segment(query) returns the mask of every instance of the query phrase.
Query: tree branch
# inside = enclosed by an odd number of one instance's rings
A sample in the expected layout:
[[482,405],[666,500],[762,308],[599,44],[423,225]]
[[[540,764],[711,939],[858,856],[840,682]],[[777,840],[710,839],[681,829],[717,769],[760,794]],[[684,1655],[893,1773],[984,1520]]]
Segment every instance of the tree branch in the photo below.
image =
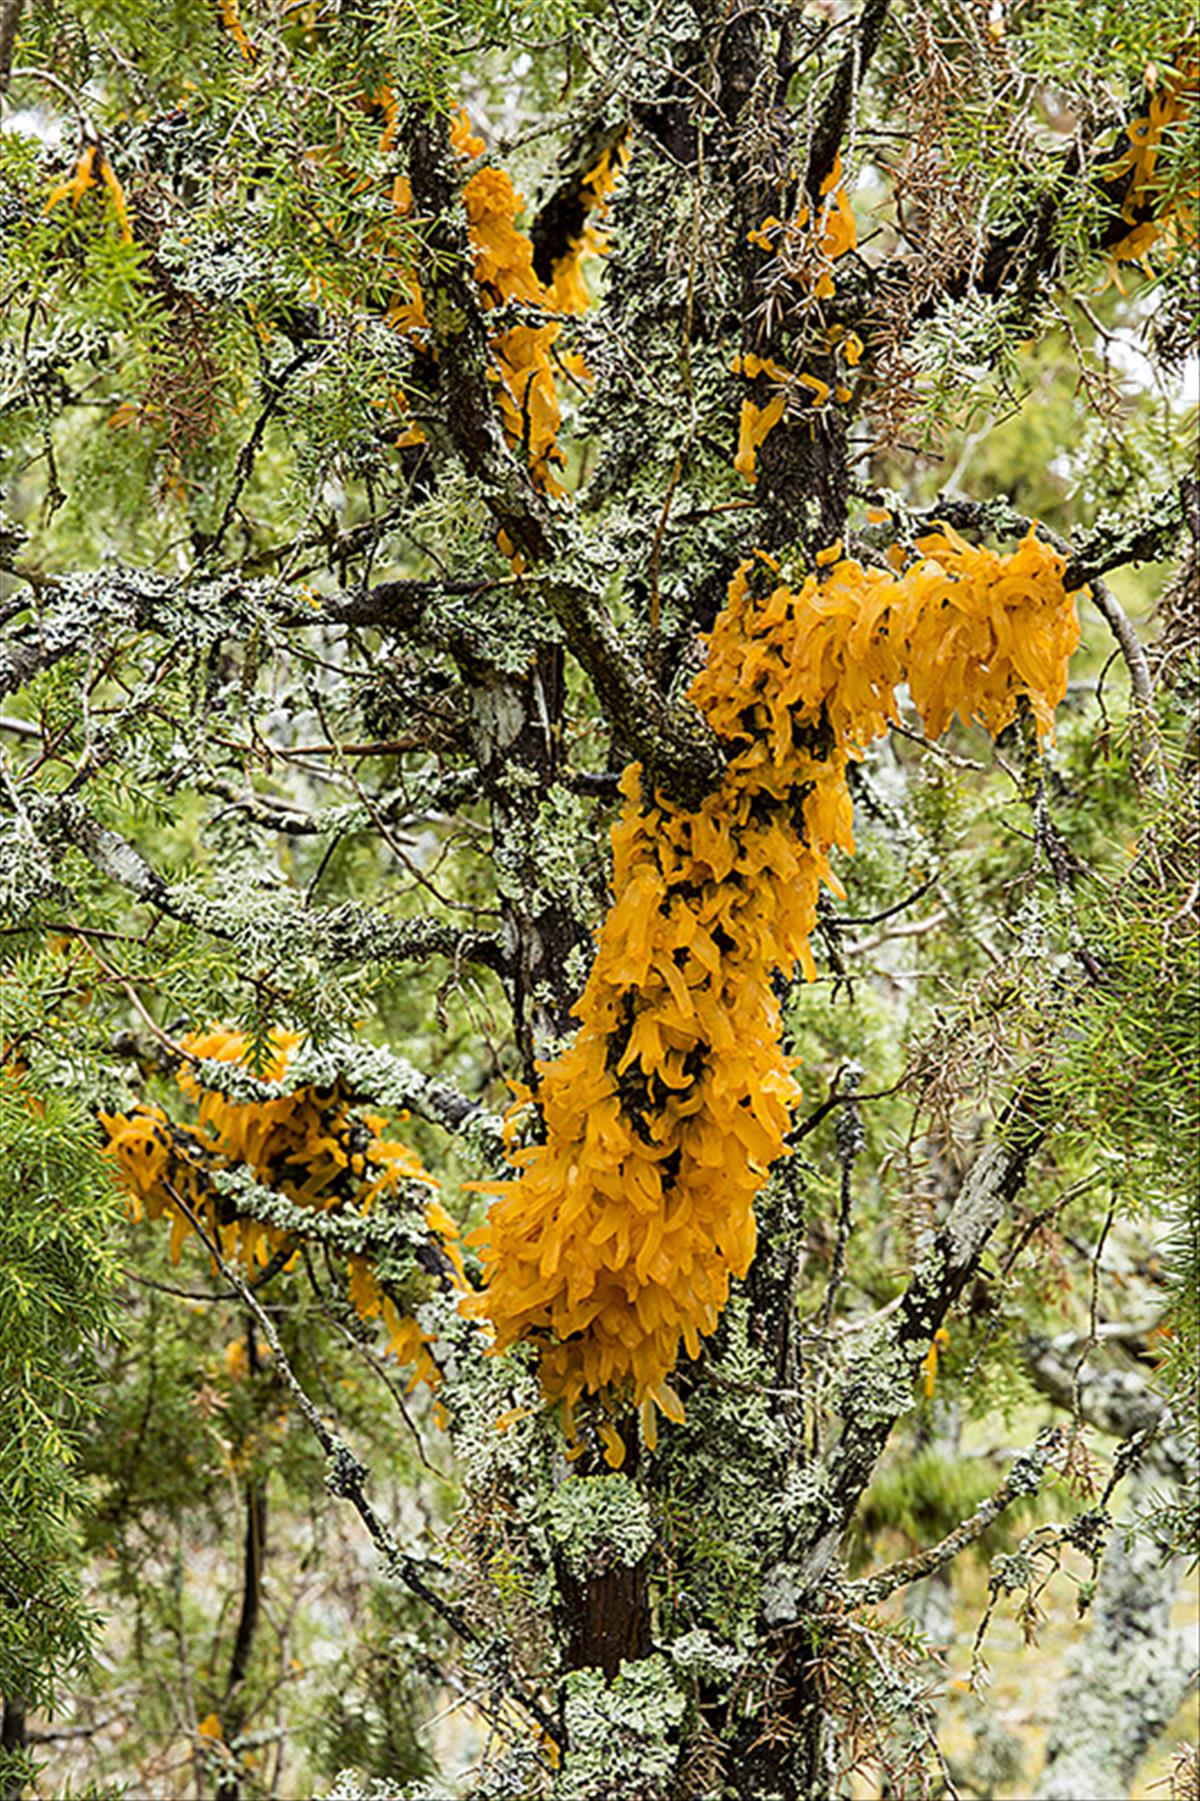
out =
[[273,1101],[304,1086],[330,1087],[340,1079],[354,1102],[368,1102],[396,1111],[412,1111],[450,1131],[480,1138],[493,1154],[503,1146],[503,1119],[448,1084],[432,1080],[389,1049],[352,1039],[335,1038],[319,1045],[305,1044],[291,1057],[284,1081],[268,1082],[235,1065],[216,1059],[196,1059],[192,1065],[199,1084],[234,1101]]
[[646,764],[651,780],[684,805],[695,805],[719,782],[726,760],[712,730],[690,703],[671,704],[639,663],[583,574],[586,565],[583,550],[504,442],[488,379],[490,351],[478,293],[469,275],[471,254],[444,122],[422,119],[413,130],[410,168],[415,207],[436,221],[424,274],[443,414],[426,425],[431,444],[444,454],[453,454],[478,481],[494,521],[529,565],[551,566],[542,592],[572,651],[591,678],[603,709],[626,746]]
[[1147,508],[1129,520],[1102,519],[1069,554],[1063,585],[1070,591],[1093,582],[1109,570],[1130,563],[1160,559],[1170,554],[1178,538],[1187,530],[1193,529],[1191,522],[1200,503],[1200,478],[1188,474],[1174,487],[1154,495]]
[[801,1554],[794,1585],[797,1606],[826,1576],[847,1525],[898,1419],[911,1408],[913,1383],[932,1339],[975,1269],[987,1243],[1025,1181],[1028,1165],[1044,1135],[1039,1099],[1028,1089],[1007,1108],[997,1138],[982,1152],[964,1180],[948,1216],[919,1259],[916,1270],[897,1307],[863,1337],[841,1380],[838,1398],[841,1429],[812,1472],[810,1503],[802,1510],[796,1532]]
[[1070,1333],[1052,1340],[1040,1334],[1029,1334],[1023,1344],[1025,1366],[1035,1385],[1055,1406],[1082,1419],[1103,1432],[1124,1441],[1137,1440],[1141,1449],[1152,1446],[1152,1461],[1177,1478],[1184,1475],[1188,1466],[1187,1454],[1171,1433],[1175,1423],[1168,1404],[1134,1370],[1094,1365],[1085,1359],[1090,1343]]
[[889,9],[889,0],[865,0],[849,47],[843,56],[810,144],[804,184],[811,199],[819,198],[821,184],[833,168],[862,80],[879,44]]
[[1064,1427],[1045,1428],[1034,1446],[1019,1455],[1001,1485],[965,1520],[937,1544],[909,1558],[898,1561],[873,1575],[847,1584],[841,1592],[850,1607],[875,1605],[899,1588],[926,1577],[956,1558],[966,1547],[977,1540],[1012,1503],[1039,1493],[1051,1457],[1064,1445],[1067,1435]]
[[339,963],[422,961],[432,956],[479,964],[505,975],[509,960],[499,937],[489,932],[463,930],[438,919],[391,920],[352,903],[321,909],[306,909],[290,890],[251,895],[241,910],[223,899],[167,882],[136,849],[72,798],[60,798],[39,806],[36,824],[45,832],[52,856],[69,844],[80,850],[99,873],[173,919],[226,941],[239,942],[252,931],[261,950],[287,960],[302,951]]
[[[496,420],[471,413],[463,428],[466,451],[458,439],[444,446],[448,454],[459,454],[483,484],[495,517],[514,543],[529,550],[531,559],[559,557],[555,568],[525,578],[539,589],[574,655],[592,678],[599,701],[623,746],[644,763],[653,782],[682,804],[694,807],[718,783],[726,765],[723,750],[702,716],[687,700],[673,705],[648,675],[598,598],[578,572],[586,570],[586,554],[576,540],[551,520],[549,509],[503,443]],[[0,697],[16,690],[59,661],[92,645],[101,634],[151,630],[194,647],[197,638],[230,638],[232,624],[246,635],[269,622],[287,630],[327,624],[374,625],[419,632],[426,630],[425,605],[440,594],[474,598],[513,581],[511,577],[472,582],[398,581],[321,598],[314,607],[228,577],[183,584],[141,571],[109,572],[61,579],[46,586],[60,598],[58,611],[0,650]],[[471,384],[447,348],[454,375],[447,392],[448,413],[463,412],[462,399]],[[469,446],[481,432],[488,446],[481,462],[472,462]],[[480,404],[492,405],[486,381]],[[444,631],[438,641],[454,648]]]

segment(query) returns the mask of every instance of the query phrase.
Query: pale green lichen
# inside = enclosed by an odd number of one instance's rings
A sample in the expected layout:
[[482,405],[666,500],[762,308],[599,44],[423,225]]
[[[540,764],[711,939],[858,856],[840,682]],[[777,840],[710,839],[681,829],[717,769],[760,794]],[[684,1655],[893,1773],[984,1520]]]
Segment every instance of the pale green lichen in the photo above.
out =
[[564,1711],[569,1753],[554,1790],[556,1801],[611,1801],[612,1796],[637,1795],[640,1801],[655,1801],[666,1796],[678,1753],[677,1737],[688,1705],[666,1659],[657,1652],[644,1660],[624,1663],[617,1677],[609,1683],[598,1669],[575,1670],[566,1678]]
[[633,1567],[649,1550],[654,1540],[654,1523],[648,1502],[628,1478],[617,1472],[608,1475],[568,1478],[551,1496],[546,1511],[546,1528],[549,1538],[573,1572],[580,1577],[601,1571],[615,1563]]
[[599,897],[596,870],[594,813],[585,799],[560,786],[550,789],[534,807],[510,773],[505,780],[505,787],[518,790],[518,805],[495,844],[493,856],[500,895],[536,912],[549,907],[565,907],[576,920],[591,925],[596,919]]
[[794,1466],[787,1472],[780,1504],[782,1514],[788,1522],[794,1537],[803,1540],[808,1536],[809,1530],[821,1517],[830,1500],[826,1472],[818,1462],[801,1466]]
[[673,1640],[663,1648],[673,1664],[684,1675],[711,1683],[724,1683],[732,1679],[744,1665],[744,1654],[734,1646],[723,1643],[703,1629],[695,1628]]
[[401,1787],[385,1779],[362,1777],[359,1772],[352,1769],[341,1769],[336,1775],[333,1786],[318,1797],[316,1801],[449,1801],[450,1791],[444,1788],[432,1789],[425,1785],[406,1784]]
[[[881,1328],[865,1333],[853,1359],[849,1362],[839,1385],[837,1411],[844,1418],[853,1420],[859,1429],[876,1422],[890,1421],[906,1413],[914,1402],[913,1380],[914,1368],[911,1359],[890,1328],[892,1322],[884,1322]],[[935,1328],[931,1322],[930,1337]]]

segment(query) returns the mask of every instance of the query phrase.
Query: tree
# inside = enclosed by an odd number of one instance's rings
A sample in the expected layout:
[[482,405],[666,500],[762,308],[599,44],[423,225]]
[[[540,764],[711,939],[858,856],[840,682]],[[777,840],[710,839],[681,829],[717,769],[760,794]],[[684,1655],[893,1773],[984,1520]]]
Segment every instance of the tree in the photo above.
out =
[[[322,1482],[365,1527],[389,1586],[312,1738],[366,1774],[436,1792],[410,1708],[457,1681],[491,1732],[473,1795],[828,1797],[866,1780],[900,1793],[953,1792],[919,1644],[880,1604],[955,1561],[1055,1477],[1063,1516],[996,1556],[988,1610],[1016,1593],[1025,1618],[1064,1557],[1100,1567],[1116,1483],[1148,1455],[1141,1421],[1096,1480],[1083,1381],[1116,1323],[1176,1398],[1153,1422],[1185,1436],[1194,1414],[1195,910],[1198,505],[1182,403],[1121,380],[1133,344],[1170,381],[1192,346],[1197,50],[1184,13],[1160,0],[1078,15],[898,9],[436,5],[7,5],[2,20],[8,498],[0,883],[13,966],[3,982],[7,1215],[47,1294],[0,1323],[20,1401],[64,1432],[63,1399],[42,1394],[50,1308],[80,1308],[77,1355],[101,1359],[114,1425],[85,1448],[84,1555],[114,1560],[145,1665],[156,1629],[179,1646],[178,1693],[157,1721],[200,1794],[280,1792],[290,1726],[264,1727],[290,1641],[263,1571]],[[1044,1327],[1074,1331],[1065,1416],[958,1513],[921,1492],[920,1543],[883,1568],[862,1536],[887,1471],[930,1436],[934,1405],[1016,1406],[1045,1372]],[[6,1743],[80,1652],[77,1619],[10,1659],[10,1618],[33,1590],[4,1578]],[[196,1668],[186,1563],[202,1540],[236,1542],[238,1574]],[[1129,610],[1158,598],[1162,562],[1179,562],[1154,659],[1104,576],[1151,562]],[[50,1520],[60,1452],[19,1445],[32,1497],[0,1522],[7,1559],[28,1516]],[[121,1254],[134,1264],[124,1340],[106,1338],[113,1177],[128,1199]],[[1190,1529],[1179,1456],[1144,1528],[1178,1551]],[[1128,678],[1127,718],[1106,703],[1101,632]],[[84,1219],[80,1260],[58,1274],[59,1220]],[[1112,1248],[1134,1266],[1132,1323],[1109,1277]],[[46,1554],[66,1586],[81,1562],[61,1534]],[[1122,1736],[1122,1780],[1152,1734]],[[1167,1257],[1172,1312],[1153,1292]]]

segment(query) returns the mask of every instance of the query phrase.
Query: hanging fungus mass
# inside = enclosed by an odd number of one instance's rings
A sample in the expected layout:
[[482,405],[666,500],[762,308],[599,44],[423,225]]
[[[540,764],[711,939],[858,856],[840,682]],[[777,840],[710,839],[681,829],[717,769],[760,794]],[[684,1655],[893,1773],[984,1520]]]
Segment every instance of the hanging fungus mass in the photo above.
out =
[[[588,1393],[641,1402],[646,1441],[655,1444],[655,1409],[679,1419],[682,1406],[668,1379],[682,1349],[694,1357],[755,1251],[754,1198],[784,1143],[799,1087],[779,1043],[779,1010],[770,981],[777,970],[816,973],[810,946],[822,883],[841,894],[829,853],[854,850],[847,764],[896,717],[895,687],[906,680],[929,734],[940,734],[955,714],[998,733],[1027,705],[1040,736],[1049,733],[1079,633],[1074,602],[1063,588],[1064,559],[1031,532],[1010,556],[973,547],[944,526],[918,541],[919,560],[901,577],[824,551],[824,569],[793,590],[762,552],[740,567],[709,639],[707,663],[690,690],[730,758],[722,784],[692,813],[647,790],[639,764],[624,773],[624,808],[612,834],[614,903],[600,931],[594,966],[575,1011],[581,1026],[568,1051],[539,1070],[544,1141],[512,1153],[514,1179],[480,1186],[497,1196],[479,1233],[487,1288],[461,1305],[492,1324],[498,1348],[533,1340],[547,1397],[562,1403],[569,1436],[577,1403]],[[623,1455],[618,1434],[603,1428],[610,1461]]]
[[1200,196],[1200,187],[1194,185],[1183,195],[1165,196],[1158,166],[1167,137],[1188,121],[1200,90],[1200,59],[1194,54],[1184,54],[1164,72],[1155,74],[1145,113],[1126,126],[1124,151],[1106,173],[1109,183],[1127,182],[1119,218],[1128,228],[1110,250],[1112,280],[1120,287],[1117,264],[1138,261],[1149,275],[1154,273],[1148,259],[1151,251],[1160,248],[1170,257],[1176,242],[1191,244],[1196,242],[1195,202]]
[[[466,1285],[456,1223],[436,1198],[437,1183],[410,1149],[390,1135],[383,1116],[355,1108],[341,1079],[324,1089],[309,1083],[286,1090],[287,1067],[300,1042],[297,1033],[273,1031],[262,1081],[284,1090],[267,1098],[237,1099],[202,1080],[205,1062],[226,1063],[248,1071],[248,1041],[243,1033],[215,1027],[183,1036],[179,1046],[189,1060],[180,1067],[176,1082],[196,1111],[194,1123],[177,1122],[158,1104],[143,1103],[129,1113],[100,1114],[100,1122],[136,1219],[170,1220],[170,1255],[177,1263],[186,1239],[200,1228],[222,1256],[254,1271],[299,1251],[304,1221],[279,1226],[250,1215],[213,1180],[218,1173],[242,1170],[313,1217],[336,1215],[364,1218],[382,1203],[414,1211],[456,1285]],[[370,1254],[343,1249],[350,1302],[361,1318],[383,1317],[390,1351],[415,1368],[413,1380],[438,1381],[425,1334],[384,1289]]]

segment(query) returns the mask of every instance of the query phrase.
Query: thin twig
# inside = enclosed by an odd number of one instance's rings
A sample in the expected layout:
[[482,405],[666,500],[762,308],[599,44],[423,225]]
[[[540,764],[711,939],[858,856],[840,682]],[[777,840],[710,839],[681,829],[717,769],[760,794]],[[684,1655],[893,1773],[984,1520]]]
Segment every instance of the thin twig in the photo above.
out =
[[845,1270],[847,1246],[852,1224],[853,1172],[855,1160],[866,1142],[857,1103],[857,1091],[863,1073],[859,1065],[850,1062],[842,1071],[843,1091],[839,1098],[843,1109],[836,1128],[837,1149],[841,1169],[839,1218],[827,1289],[821,1316],[820,1329],[823,1335],[829,1334],[838,1293]]
[[848,1604],[853,1607],[877,1604],[897,1589],[924,1578],[950,1562],[979,1537],[1015,1501],[1038,1494],[1050,1458],[1064,1445],[1066,1430],[1060,1426],[1044,1430],[1033,1447],[1018,1455],[1006,1479],[973,1513],[936,1544],[909,1558],[902,1559],[869,1577],[847,1584],[843,1592]]

